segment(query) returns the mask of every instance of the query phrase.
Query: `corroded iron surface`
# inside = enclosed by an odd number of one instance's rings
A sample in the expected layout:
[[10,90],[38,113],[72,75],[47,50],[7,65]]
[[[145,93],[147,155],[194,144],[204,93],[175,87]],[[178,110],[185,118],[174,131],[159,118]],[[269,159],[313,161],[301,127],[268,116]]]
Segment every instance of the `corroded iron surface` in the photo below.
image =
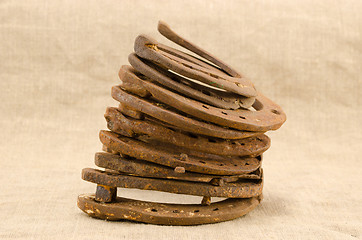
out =
[[165,37],[171,41],[181,46],[190,51],[207,60],[219,67],[225,72],[234,77],[241,77],[241,76],[237,71],[227,64],[221,60],[217,58],[210,53],[192,43],[181,36],[179,35],[170,28],[168,24],[162,21],[159,21],[158,26],[158,31]]
[[262,179],[258,180],[241,179],[236,182],[226,183],[221,186],[216,186],[212,184],[206,183],[164,179],[148,178],[125,175],[108,171],[104,171],[88,168],[82,170],[82,179],[91,182],[101,185],[104,185],[112,187],[131,188],[146,190],[151,190],[174,193],[181,194],[200,196],[235,198],[248,198],[260,195],[262,193],[263,183]]
[[[241,107],[246,108],[251,107],[255,100],[255,97],[245,97],[235,94],[207,87],[188,80],[179,75],[173,74],[170,72],[149,61],[142,59],[132,52],[128,58],[130,63],[137,71],[128,66],[122,66],[119,72],[119,76],[122,81],[127,83],[131,82],[136,84],[138,89],[135,87],[128,84],[121,84],[122,88],[123,88],[142,97],[148,97],[150,94],[148,90],[144,87],[139,79],[151,79],[164,86],[176,92],[194,99],[211,105],[217,107],[225,109],[236,109]],[[138,90],[142,88],[142,92]],[[147,95],[143,93],[147,91]]]
[[87,214],[92,217],[114,221],[115,220],[128,220],[147,223],[163,225],[195,225],[222,222],[234,219],[242,216],[253,210],[260,202],[263,196],[259,196],[251,198],[232,198],[228,199],[208,205],[188,204],[175,204],[148,202],[124,198],[118,197],[114,202],[105,204],[95,201],[93,195],[87,195],[83,194],[78,197],[78,207]]
[[246,97],[255,97],[257,93],[253,84],[248,79],[241,77],[234,77],[227,74],[215,67],[202,61],[197,58],[172,48],[159,43],[155,40],[145,35],[141,35],[136,38],[134,48],[136,54],[145,59],[155,62],[163,67],[186,77],[197,80],[214,87],[226,90],[230,92],[236,93]]
[[[153,98],[162,103],[193,116],[222,126],[249,131],[259,131],[276,130],[283,124],[286,118],[284,113],[280,107],[264,96],[259,93],[253,106],[256,111],[250,111],[252,110],[242,108],[233,110],[229,110],[216,107],[183,96],[166,89],[150,81],[143,80],[139,78],[131,71],[127,72],[135,79],[134,84],[139,84],[145,88],[153,97]],[[128,90],[130,89],[124,88],[124,89]]]
[[144,113],[157,119],[175,126],[187,132],[219,138],[226,139],[239,139],[247,137],[245,136],[250,136],[250,132],[246,131],[241,131],[227,128],[203,121],[194,118],[178,112],[172,109],[161,103],[156,102],[150,99],[144,99],[136,96],[130,93],[124,92],[120,87],[116,86],[112,88],[112,97],[116,100],[133,109]]
[[[82,170],[82,179],[97,185],[95,195],[79,195],[78,200],[78,207],[92,217],[110,220],[129,220],[154,224],[175,225],[193,225],[226,221],[242,216],[257,206],[262,198],[263,181],[262,155],[270,146],[270,139],[264,133],[270,130],[276,130],[286,121],[286,115],[279,106],[257,91],[250,80],[216,57],[177,34],[165,22],[159,22],[158,29],[163,36],[195,54],[196,56],[164,45],[145,35],[140,35],[135,39],[134,52],[127,57],[131,66],[123,65],[119,71],[120,85],[112,87],[112,97],[119,102],[118,108],[107,108],[105,115],[109,131],[102,130],[99,135],[104,151],[95,155],[95,164],[105,170],[86,168]],[[154,203],[117,197],[117,188],[132,188],[198,196],[202,199],[199,204],[174,204]],[[216,203],[212,202],[212,197],[220,197],[228,199]]]
[[217,184],[220,182],[234,182],[240,179],[253,179],[257,180],[261,178],[261,172],[259,168],[256,171],[239,175],[224,176],[220,175],[200,174],[187,171],[179,171],[175,168],[181,168],[180,167],[172,168],[136,159],[130,158],[126,158],[115,154],[99,152],[95,154],[95,164],[99,167],[118,171],[125,174],[143,177],[157,178],[172,179],[179,180]]
[[117,195],[117,188],[108,186],[106,185],[102,185],[98,184],[97,187],[96,191],[95,200],[99,202],[112,202],[116,199]]
[[125,115],[135,119],[139,119],[140,120],[145,118],[145,117],[144,113],[141,112],[133,109],[126,105],[120,102],[118,110]]
[[[256,111],[237,109],[239,110],[222,110],[190,99],[186,99],[179,95],[174,94],[167,94],[163,95],[167,90],[162,90],[159,95],[167,104],[153,101],[149,99],[143,99],[136,96],[123,90],[118,86],[112,87],[112,97],[130,108],[144,113],[163,121],[168,122],[185,130],[197,133],[222,138],[232,138],[227,136],[236,131],[231,128],[246,131],[259,131],[277,130],[284,122],[286,118],[279,106],[273,104],[265,97],[260,94],[253,105]],[[186,116],[195,116],[207,122],[201,122]],[[179,104],[178,108],[183,110],[175,111],[174,105]],[[226,129],[222,127],[230,127],[230,129]],[[187,114],[180,113],[187,111]],[[171,99],[171,95],[176,97]],[[203,128],[213,128],[209,130]],[[208,111],[212,112],[211,116]],[[235,138],[243,138],[241,137],[232,137]],[[213,122],[214,124],[206,123]],[[170,103],[172,105],[166,105]]]
[[182,152],[180,153],[175,152],[172,148],[164,148],[161,146],[155,146],[130,138],[124,137],[118,134],[111,132],[102,130],[100,133],[100,139],[102,143],[110,149],[125,155],[155,163],[171,167],[176,167],[180,166],[185,168],[188,171],[208,174],[223,175],[234,175],[252,172],[258,169],[261,163],[261,159],[253,157],[231,157],[226,161],[222,161],[218,159],[205,159],[193,156],[185,156]]
[[105,115],[108,128],[112,131],[126,136],[148,141],[155,140],[176,145],[182,147],[208,153],[229,156],[252,156],[259,155],[267,150],[270,146],[270,140],[265,134],[259,134],[256,136],[238,140],[229,140],[210,138],[184,133],[174,128],[166,127],[149,120],[145,119],[141,121],[133,118],[129,118],[125,116],[116,108],[107,108]]
[[[278,129],[285,121],[285,115],[281,108],[273,103],[263,95],[259,94],[253,106],[257,111],[245,110],[246,109],[229,110],[217,108],[182,96],[161,88],[154,84],[146,81],[143,83],[152,94],[152,96],[160,102],[166,105],[197,118],[223,126],[245,131],[265,131]],[[116,100],[125,102],[129,107],[146,113],[151,110],[139,109],[136,102],[132,101],[132,95],[127,94],[118,87],[112,87],[112,95]]]

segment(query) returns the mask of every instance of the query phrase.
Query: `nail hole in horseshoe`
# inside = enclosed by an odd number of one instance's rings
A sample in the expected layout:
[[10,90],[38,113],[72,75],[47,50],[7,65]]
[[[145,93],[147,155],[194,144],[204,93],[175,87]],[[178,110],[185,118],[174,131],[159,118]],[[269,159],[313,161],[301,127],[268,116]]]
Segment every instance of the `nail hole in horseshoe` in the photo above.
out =
[[245,117],[241,116],[239,116],[239,118],[243,119],[247,119]]
[[199,212],[199,210],[194,210],[194,214],[195,213]]
[[202,107],[206,108],[204,109],[208,109],[210,108],[205,105],[202,105]]
[[244,146],[246,144],[244,143],[240,143],[241,146]]
[[219,210],[219,208],[215,208],[215,209],[212,210],[215,211]]
[[209,137],[208,142],[216,143],[216,140],[212,139],[211,140]]
[[280,112],[274,109],[270,111],[275,114],[280,115]]
[[221,112],[222,114],[227,115],[229,115],[225,112]]
[[157,212],[157,210],[155,209],[151,209],[152,212]]
[[224,164],[222,163],[220,163],[219,166],[224,166]]
[[245,164],[246,166],[249,165],[250,165],[250,164],[246,162]]
[[207,163],[203,161],[199,161],[200,163],[205,164]]

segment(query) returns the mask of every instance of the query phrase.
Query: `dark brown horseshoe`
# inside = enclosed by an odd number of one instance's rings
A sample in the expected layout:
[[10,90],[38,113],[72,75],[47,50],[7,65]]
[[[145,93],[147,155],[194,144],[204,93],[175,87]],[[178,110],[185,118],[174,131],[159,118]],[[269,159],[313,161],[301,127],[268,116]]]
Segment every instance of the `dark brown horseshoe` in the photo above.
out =
[[244,109],[229,110],[217,108],[182,96],[159,86],[149,81],[143,80],[139,78],[132,72],[128,72],[129,75],[132,75],[135,80],[135,84],[140,84],[158,101],[188,114],[216,124],[236,129],[248,131],[265,131],[278,129],[285,121],[286,117],[282,109],[277,105],[260,93],[257,97],[254,105],[255,111]]
[[136,38],[134,49],[136,54],[141,57],[161,65],[165,68],[175,72],[183,76],[200,81],[211,86],[222,89],[239,94],[246,97],[255,97],[257,93],[254,86],[251,81],[241,77],[233,77],[219,71],[210,65],[207,69],[205,65],[200,63],[200,60],[190,55],[185,54],[179,51],[159,43],[155,40],[145,35],[141,35]]
[[183,157],[182,153],[177,153],[171,148],[163,148],[160,146],[151,145],[107,131],[100,131],[100,139],[103,144],[110,149],[125,155],[133,157],[137,159],[144,160],[158,164],[175,168],[179,166],[183,167],[188,171],[208,174],[221,175],[234,175],[248,173],[255,171],[260,167],[261,162],[261,158],[245,157],[237,157],[229,158],[228,162],[216,159],[205,159],[193,156]]
[[156,164],[141,160],[125,158],[115,154],[99,152],[95,154],[95,164],[99,167],[118,171],[128,175],[144,177],[155,178],[169,179],[189,181],[194,182],[216,183],[223,182],[225,183],[230,182],[235,182],[241,179],[261,179],[261,173],[260,168],[253,172],[240,175],[227,176],[213,175],[194,173],[186,171],[182,173],[177,172],[174,168],[172,168],[161,165]]
[[159,21],[158,26],[158,31],[165,37],[171,41],[181,46],[202,57],[213,63],[218,66],[223,70],[230,75],[234,77],[241,77],[241,76],[238,72],[228,65],[219,59],[218,59],[210,53],[206,51],[187,40],[180,36],[172,30],[168,24],[162,21]]
[[270,147],[270,140],[266,135],[262,134],[256,136],[233,141],[220,139],[208,138],[191,134],[183,133],[173,128],[160,125],[147,119],[141,120],[125,117],[118,109],[109,107],[106,111],[105,116],[108,128],[112,131],[126,136],[141,139],[139,138],[145,137],[159,141],[198,151],[227,156],[255,156],[259,155],[265,151]]
[[151,190],[181,194],[200,196],[235,198],[248,198],[258,196],[262,193],[263,183],[262,179],[260,180],[241,180],[237,182],[227,183],[222,186],[216,186],[206,183],[184,181],[178,180],[158,179],[138,177],[119,174],[113,172],[97,170],[97,169],[86,168],[82,170],[82,179],[91,182],[101,185],[124,188],[133,188],[145,190]]
[[[181,147],[168,143],[155,140],[146,135],[141,134],[136,137],[132,137],[132,140],[133,139],[137,142],[143,143],[150,147],[152,147],[159,151],[160,150],[166,151],[167,152],[176,154],[177,156],[181,154],[185,154],[190,157],[199,159],[200,161],[207,160],[207,161],[214,160],[222,162],[227,161],[225,162],[229,162],[234,159],[233,158],[237,157],[242,158],[245,156],[225,156],[214,154],[207,153]],[[253,155],[251,156],[246,156],[249,157],[258,157],[258,155]],[[123,136],[127,136],[129,135],[125,135]],[[125,154],[127,153],[122,153]]]
[[[239,109],[235,110],[229,110],[216,108],[173,93],[165,89],[163,89],[149,82],[145,81],[143,83],[147,90],[151,93],[154,98],[165,104],[173,107],[177,109],[182,109],[182,111],[192,116],[196,116],[206,121],[209,121],[223,126],[245,131],[261,131],[276,130],[285,122],[286,118],[285,114],[281,108],[270,100],[261,94],[258,95],[254,104],[255,111]],[[131,95],[124,92],[119,88],[113,86],[112,91],[112,96],[117,100],[127,105],[136,110],[141,111],[156,118],[159,118],[146,112],[150,108],[142,107],[134,107],[137,105],[136,101],[140,102],[143,100],[135,99]],[[161,120],[165,120],[164,116]],[[132,98],[135,100],[130,100]]]
[[94,195],[89,195],[83,194],[78,197],[78,207],[90,216],[96,218],[109,220],[113,221],[118,220],[128,220],[147,223],[163,225],[195,225],[221,222],[235,219],[244,215],[251,211],[260,203],[262,196],[250,198],[231,198],[208,205],[190,204],[179,204],[159,203],[142,201],[117,197],[114,202],[105,204],[95,201]]
[[112,97],[123,104],[128,106],[131,108],[144,113],[155,118],[175,126],[185,131],[190,132],[197,134],[220,138],[227,139],[239,139],[251,136],[256,133],[246,131],[242,131],[225,128],[217,125],[197,120],[180,114],[172,110],[168,109],[161,104],[153,102],[148,99],[142,99],[124,91],[118,86],[114,86],[112,89]]
[[[128,82],[137,81],[139,80],[134,78],[132,74],[127,74],[127,72],[131,72],[140,77],[142,76],[137,75],[137,71],[145,76],[154,81],[156,81],[162,85],[191,98],[211,105],[217,107],[225,109],[237,109],[241,107],[246,108],[251,107],[255,100],[255,97],[245,97],[232,93],[210,88],[193,82],[186,79],[181,76],[172,73],[152,63],[152,62],[141,59],[135,54],[133,53],[129,55],[128,59],[131,65],[137,70],[122,66],[119,75],[122,81],[126,78]],[[122,85],[123,88],[140,96],[143,97],[135,92],[132,85]]]

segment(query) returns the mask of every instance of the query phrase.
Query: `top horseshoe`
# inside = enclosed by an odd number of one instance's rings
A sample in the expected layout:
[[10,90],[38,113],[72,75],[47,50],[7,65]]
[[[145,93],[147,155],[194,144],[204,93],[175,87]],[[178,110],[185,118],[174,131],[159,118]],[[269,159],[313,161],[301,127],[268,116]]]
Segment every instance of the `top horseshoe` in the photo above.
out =
[[257,92],[252,82],[244,77],[243,77],[230,67],[210,54],[174,33],[165,23],[159,22],[158,28],[161,34],[172,41],[180,45],[215,64],[217,67],[195,57],[170,47],[166,46],[147,36],[141,35],[136,38],[134,48],[136,54],[140,57],[156,63],[167,69],[189,78],[202,82],[210,86],[232,92],[247,97],[253,97],[257,96]]

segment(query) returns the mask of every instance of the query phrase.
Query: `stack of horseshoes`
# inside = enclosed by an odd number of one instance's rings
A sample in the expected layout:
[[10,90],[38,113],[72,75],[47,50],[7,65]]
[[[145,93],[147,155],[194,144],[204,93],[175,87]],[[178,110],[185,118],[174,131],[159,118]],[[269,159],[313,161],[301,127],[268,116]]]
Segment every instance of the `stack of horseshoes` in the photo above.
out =
[[[122,66],[119,72],[121,84],[112,88],[112,97],[119,102],[119,107],[107,107],[105,117],[109,131],[100,130],[100,139],[103,145],[103,151],[95,154],[95,164],[104,170],[85,168],[82,172],[82,179],[97,184],[96,194],[83,194],[78,197],[78,207],[92,217],[111,220],[123,219],[155,224],[170,225],[193,225],[220,222],[237,218],[246,214],[256,207],[262,199],[263,180],[262,155],[270,146],[270,140],[264,133],[270,130],[276,130],[286,121],[286,115],[280,107],[256,90],[251,81],[217,58],[172,31],[168,25],[160,21],[158,27],[159,32],[168,39],[197,55],[198,57],[164,45],[145,35],[138,36],[135,41],[134,52],[129,55],[129,65]],[[117,197],[117,188],[132,188],[198,196],[202,197],[201,204],[173,204],[149,202]],[[226,199],[218,202],[212,202],[212,197],[220,197]]]

